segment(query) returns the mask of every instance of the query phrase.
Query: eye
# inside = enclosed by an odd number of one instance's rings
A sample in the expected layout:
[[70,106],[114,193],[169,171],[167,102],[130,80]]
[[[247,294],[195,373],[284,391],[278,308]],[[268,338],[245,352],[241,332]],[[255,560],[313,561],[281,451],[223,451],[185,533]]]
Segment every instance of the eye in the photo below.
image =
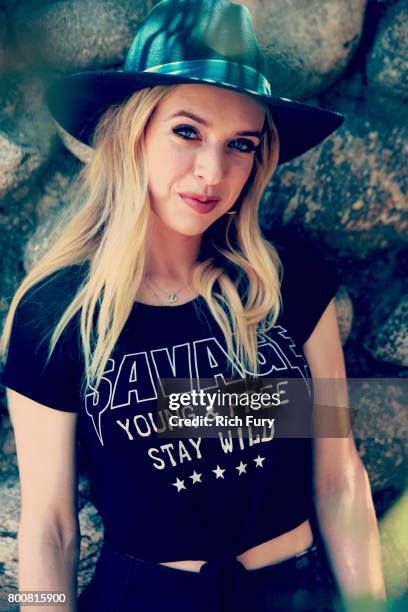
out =
[[232,141],[241,145],[245,145],[243,146],[247,148],[242,149],[238,149],[240,152],[245,153],[250,153],[256,151],[258,147],[254,145],[252,141],[245,139],[239,139],[235,141]]
[[173,129],[172,131],[179,136],[185,140],[193,140],[193,139],[182,135],[183,131],[185,133],[191,132],[195,134],[197,133],[195,129],[190,126],[185,125],[187,126],[180,126]]
[[[231,147],[239,152],[245,154],[249,154],[253,152],[258,150],[259,146],[255,146],[251,140],[245,139],[237,139],[232,141],[231,145],[238,145],[238,147],[235,146]],[[172,130],[176,135],[185,140],[194,140],[196,139],[182,134],[191,133],[197,135],[197,130],[191,126],[184,125],[176,127]]]

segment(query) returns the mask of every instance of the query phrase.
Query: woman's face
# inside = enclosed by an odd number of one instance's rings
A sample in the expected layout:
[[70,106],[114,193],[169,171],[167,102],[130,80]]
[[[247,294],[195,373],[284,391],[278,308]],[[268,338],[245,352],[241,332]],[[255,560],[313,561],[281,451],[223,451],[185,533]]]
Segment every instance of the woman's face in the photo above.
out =
[[[247,95],[205,84],[184,84],[179,86],[165,99],[161,101],[150,118],[145,131],[145,141],[152,212],[157,222],[180,234],[188,236],[200,235],[213,223],[233,207],[250,174],[254,162],[255,150],[259,143],[265,116],[265,107]],[[179,195],[188,193],[216,198],[216,202],[201,203]]]

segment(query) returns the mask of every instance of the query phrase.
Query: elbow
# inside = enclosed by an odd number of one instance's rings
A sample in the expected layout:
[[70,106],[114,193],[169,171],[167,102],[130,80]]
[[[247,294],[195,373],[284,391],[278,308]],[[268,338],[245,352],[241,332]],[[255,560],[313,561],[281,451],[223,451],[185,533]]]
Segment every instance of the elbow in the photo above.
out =
[[79,549],[81,536],[79,522],[75,521],[71,524],[67,524],[63,522],[54,521],[50,521],[45,524],[38,522],[34,529],[32,521],[28,524],[20,520],[17,537],[18,542],[33,546],[40,545],[50,546],[65,551]]
[[340,497],[348,497],[354,500],[368,501],[371,497],[371,488],[368,473],[360,457],[356,455],[353,460],[348,462],[347,465],[342,465],[341,474],[338,470],[333,474],[326,474],[322,477],[315,480],[314,487],[315,497],[318,502],[327,499],[331,499]]

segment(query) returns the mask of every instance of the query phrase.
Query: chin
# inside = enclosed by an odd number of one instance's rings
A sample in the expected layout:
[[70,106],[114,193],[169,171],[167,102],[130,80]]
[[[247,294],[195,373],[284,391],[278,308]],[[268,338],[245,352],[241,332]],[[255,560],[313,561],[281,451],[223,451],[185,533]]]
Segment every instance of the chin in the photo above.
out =
[[185,236],[201,236],[217,219],[205,219],[201,218],[193,219],[186,217],[186,215],[174,215],[173,219],[160,218],[162,226],[168,230],[177,234]]
[[206,230],[208,226],[203,227],[203,226],[197,227],[199,226],[187,226],[179,227],[169,226],[171,230],[172,230],[176,233],[185,236],[201,236]]

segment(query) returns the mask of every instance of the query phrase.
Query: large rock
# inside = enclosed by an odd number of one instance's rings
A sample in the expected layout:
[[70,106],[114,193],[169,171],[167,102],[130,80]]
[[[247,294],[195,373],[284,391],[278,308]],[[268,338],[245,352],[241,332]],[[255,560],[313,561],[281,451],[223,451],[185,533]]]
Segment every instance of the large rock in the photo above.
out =
[[326,89],[340,77],[351,58],[359,42],[362,29],[366,0],[297,0],[247,0],[243,2],[249,7],[254,17],[256,32],[260,43],[268,58],[268,75],[272,85],[273,92],[280,96],[305,99]]
[[40,188],[36,193],[37,230],[25,244],[24,267],[26,271],[46,253],[50,245],[58,236],[65,225],[81,204],[75,200],[76,190],[75,179],[80,169],[80,162],[67,152],[63,151],[48,168],[42,179]]
[[91,579],[95,569],[95,563],[100,551],[103,540],[103,525],[99,514],[92,503],[89,500],[82,508],[79,515],[81,530],[81,547],[80,566],[78,576],[78,593],[79,595]]
[[[356,259],[352,257],[333,257],[333,263],[352,301],[354,310],[353,323],[350,334],[344,347],[348,374],[352,377],[377,377],[388,376],[407,377],[408,371],[404,366],[381,358],[374,355],[370,350],[368,342],[384,324],[408,290],[408,248],[391,247],[384,250],[375,252],[366,259]],[[390,355],[393,350],[390,345]]]
[[349,111],[342,127],[319,146],[278,169],[263,197],[263,214],[267,225],[285,225],[291,223],[317,234],[332,248],[340,253],[362,259],[376,251],[405,244],[408,226],[408,209],[406,197],[408,182],[405,160],[401,152],[405,146],[408,130],[404,123],[397,122],[393,124],[370,116],[363,108],[359,113]]
[[380,24],[374,44],[367,58],[367,66],[366,70],[368,83],[374,90],[378,90],[388,95],[408,99],[408,0],[401,0],[389,8]]
[[[2,510],[0,521],[0,529],[2,536],[0,540],[0,589],[9,592],[15,592],[18,581],[17,575],[18,565],[18,556],[17,537],[21,504],[21,490],[18,477],[8,478],[3,477],[0,487],[0,502]],[[78,484],[79,510],[79,518],[81,537],[80,565],[78,575],[78,594],[82,591],[92,577],[95,567],[95,562],[100,550],[103,537],[103,528],[99,514],[91,502],[89,502],[88,477],[84,474],[80,473]],[[13,608],[12,612],[18,612],[18,608]]]
[[341,340],[343,345],[345,344],[351,332],[353,321],[353,305],[345,286],[341,285],[335,297],[335,302]]
[[0,132],[0,197],[4,197],[11,187],[15,186],[19,181],[19,174],[25,174],[22,172],[22,160],[24,156],[24,152],[22,148],[11,142],[6,135]]
[[[2,536],[0,539],[0,590],[7,593],[16,591],[18,582],[17,577],[18,560],[17,537],[18,524],[21,500],[20,489],[18,479],[9,480],[5,480],[3,472],[0,488],[0,504],[2,511],[0,521],[0,528]],[[19,608],[17,606],[12,608],[11,612],[18,612]]]
[[365,346],[375,358],[403,366],[408,367],[408,296],[405,295],[392,313],[379,328],[374,330],[369,338],[366,339]]
[[407,411],[408,391],[408,379],[373,378],[361,379],[349,379],[348,385],[349,391],[349,403],[353,416],[353,432],[359,451],[369,475],[372,490],[377,491],[390,487],[402,491],[408,486],[408,450],[407,446],[408,434],[408,415]]
[[[0,280],[2,289],[0,297],[0,319],[6,313],[11,298],[19,281],[35,259],[43,241],[49,246],[52,237],[47,234],[47,219],[51,217],[57,225],[56,217],[64,213],[73,178],[78,172],[80,164],[73,156],[64,149],[60,149],[60,154],[56,155],[42,175],[36,186],[22,187],[18,190],[21,198],[17,201],[3,201],[0,216],[0,251],[1,255]],[[35,244],[31,244],[31,237],[38,232]],[[56,233],[61,229],[57,226]]]
[[66,0],[62,2],[48,3],[38,5],[25,2],[14,14],[14,24],[20,53],[27,65],[38,65],[52,70],[72,72],[88,69],[96,69],[122,63],[135,33],[149,6],[149,0]]
[[[306,98],[325,89],[342,74],[359,42],[366,0],[333,0],[322,3],[318,0],[245,0],[254,17],[257,34],[269,60],[269,71],[274,90],[283,95]],[[35,62],[57,71],[72,71],[105,67],[121,63],[139,24],[156,1],[142,0],[67,0],[63,2],[35,4],[25,2],[15,14],[15,20],[21,54],[29,64]]]
[[34,77],[24,77],[14,74],[10,74],[1,78],[0,83],[0,198],[10,195],[17,201],[24,195],[45,167],[52,153],[58,145],[54,138],[56,131],[48,113],[44,107],[42,97],[42,85],[39,79]]

